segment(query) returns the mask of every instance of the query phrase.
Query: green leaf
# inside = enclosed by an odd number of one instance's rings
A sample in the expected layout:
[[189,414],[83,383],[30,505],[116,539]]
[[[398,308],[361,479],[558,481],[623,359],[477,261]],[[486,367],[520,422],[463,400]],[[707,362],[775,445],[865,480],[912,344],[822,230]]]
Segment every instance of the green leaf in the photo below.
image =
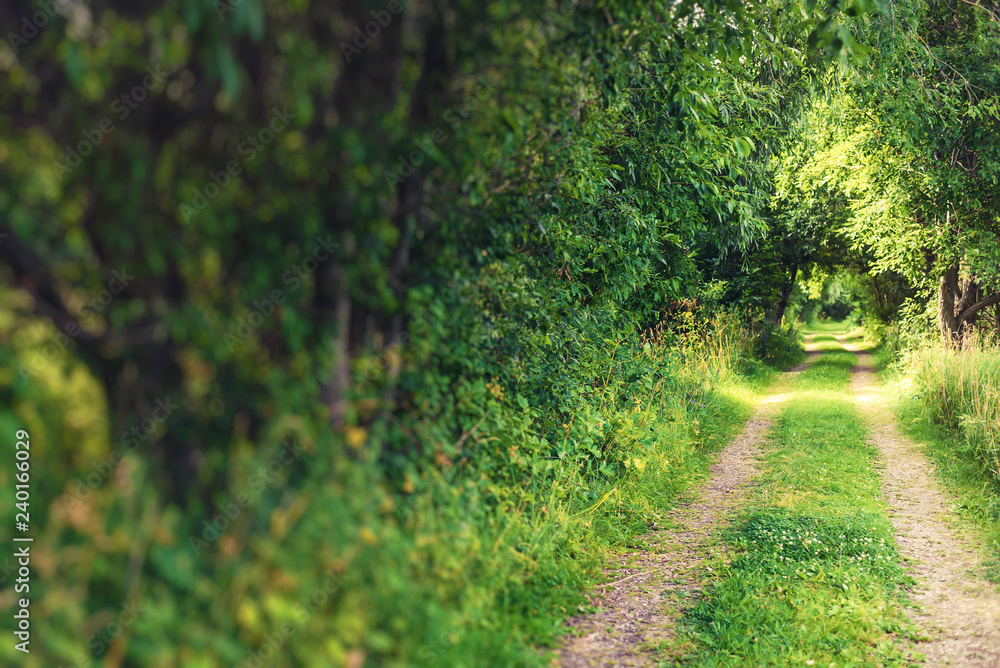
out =
[[738,155],[743,158],[749,157],[753,151],[753,146],[747,138],[734,138],[733,143]]
[[67,78],[75,90],[80,91],[86,74],[86,70],[79,48],[75,42],[70,42],[65,57],[65,70]]
[[236,99],[241,89],[241,71],[232,53],[226,44],[219,44],[216,53],[218,71],[224,89],[231,99]]

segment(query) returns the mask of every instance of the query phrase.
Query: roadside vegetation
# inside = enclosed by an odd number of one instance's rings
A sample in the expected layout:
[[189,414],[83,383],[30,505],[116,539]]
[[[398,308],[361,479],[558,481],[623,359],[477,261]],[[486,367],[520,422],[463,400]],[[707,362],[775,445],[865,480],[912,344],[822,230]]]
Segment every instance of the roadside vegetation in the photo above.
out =
[[[710,458],[736,431],[776,372],[801,361],[801,323],[846,319],[881,340],[906,325],[953,351],[970,331],[1000,331],[1000,21],[993,5],[965,0],[650,0],[381,0],[122,3],[9,1],[0,5],[0,183],[0,432],[32,436],[33,632],[43,639],[27,658],[4,643],[0,663],[23,659],[25,668],[70,665],[216,668],[257,665],[363,667],[541,665],[600,578],[610,552],[629,549],[704,474]],[[770,662],[807,656],[897,661],[883,640],[899,626],[890,540],[858,553],[860,530],[882,541],[866,448],[840,392],[848,358],[840,353],[807,371],[769,454],[768,493],[725,539],[739,556],[690,622],[699,647]],[[996,519],[997,357],[984,335],[979,345],[940,355],[907,339],[895,348],[913,379],[915,416],[956,442],[939,446],[984,527]],[[837,633],[809,627],[792,636],[807,592],[827,605]],[[772,635],[736,636],[752,624],[732,607],[740,591],[751,592]],[[858,479],[849,489],[796,469],[796,456]],[[132,600],[145,611],[110,639],[106,629]],[[0,543],[10,544],[16,509],[0,502]],[[774,531],[810,542],[785,560]],[[13,489],[15,469],[0,466],[0,489]],[[4,438],[0,456],[14,463],[15,440]],[[5,588],[0,613],[9,614],[18,600]]]
[[901,424],[909,436],[925,446],[941,477],[953,492],[955,499],[952,509],[972,524],[983,539],[986,551],[980,575],[1000,585],[1000,350],[987,338],[969,336],[960,350],[944,350],[936,340],[913,341],[899,350],[898,339],[886,341],[880,349],[878,358],[883,377],[896,386],[897,407]]

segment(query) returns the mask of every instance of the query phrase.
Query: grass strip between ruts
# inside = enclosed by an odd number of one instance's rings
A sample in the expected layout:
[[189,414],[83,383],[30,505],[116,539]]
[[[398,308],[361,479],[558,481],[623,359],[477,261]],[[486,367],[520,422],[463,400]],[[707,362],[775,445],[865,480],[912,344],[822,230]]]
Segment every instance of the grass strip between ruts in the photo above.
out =
[[[901,565],[880,489],[876,449],[866,442],[866,432],[849,394],[850,371],[856,361],[854,354],[842,351],[825,354],[796,378],[791,388],[791,396],[771,434],[757,488],[744,513],[721,537],[729,552],[728,563],[713,564],[713,582],[707,586],[699,603],[687,613],[685,628],[689,640],[684,651],[673,655],[685,665],[725,666],[812,665],[818,666],[909,665],[905,653],[893,636],[906,632],[904,587],[909,581]],[[814,343],[831,337],[819,335]]]

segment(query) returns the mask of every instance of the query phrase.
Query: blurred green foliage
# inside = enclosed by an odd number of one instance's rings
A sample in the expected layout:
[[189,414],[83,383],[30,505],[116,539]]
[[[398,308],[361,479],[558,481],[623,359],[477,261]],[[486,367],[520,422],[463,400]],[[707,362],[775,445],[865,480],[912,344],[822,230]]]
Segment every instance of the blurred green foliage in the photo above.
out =
[[[550,643],[596,573],[603,549],[645,531],[744,414],[739,397],[788,281],[787,258],[811,263],[826,244],[820,225],[797,231],[794,215],[774,205],[774,164],[827,65],[857,65],[871,53],[850,30],[870,2],[470,2],[292,2],[173,0],[156,7],[96,0],[42,8],[20,0],[0,7],[0,22],[18,37],[0,45],[0,377],[5,435],[24,427],[33,438],[33,627],[42,640],[23,665],[249,666],[256,657],[278,666],[440,665],[541,664],[533,644]],[[133,600],[143,609],[132,622],[113,626]],[[0,609],[15,605],[5,588]]]

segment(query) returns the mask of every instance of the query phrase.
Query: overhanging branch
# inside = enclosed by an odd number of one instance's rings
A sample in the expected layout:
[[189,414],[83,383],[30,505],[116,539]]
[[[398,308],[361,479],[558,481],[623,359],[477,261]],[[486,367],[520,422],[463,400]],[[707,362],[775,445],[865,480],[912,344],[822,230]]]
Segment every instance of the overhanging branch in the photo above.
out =
[[977,313],[984,308],[993,304],[1000,303],[1000,294],[997,294],[982,300],[961,312],[957,319],[959,323],[965,321]]

